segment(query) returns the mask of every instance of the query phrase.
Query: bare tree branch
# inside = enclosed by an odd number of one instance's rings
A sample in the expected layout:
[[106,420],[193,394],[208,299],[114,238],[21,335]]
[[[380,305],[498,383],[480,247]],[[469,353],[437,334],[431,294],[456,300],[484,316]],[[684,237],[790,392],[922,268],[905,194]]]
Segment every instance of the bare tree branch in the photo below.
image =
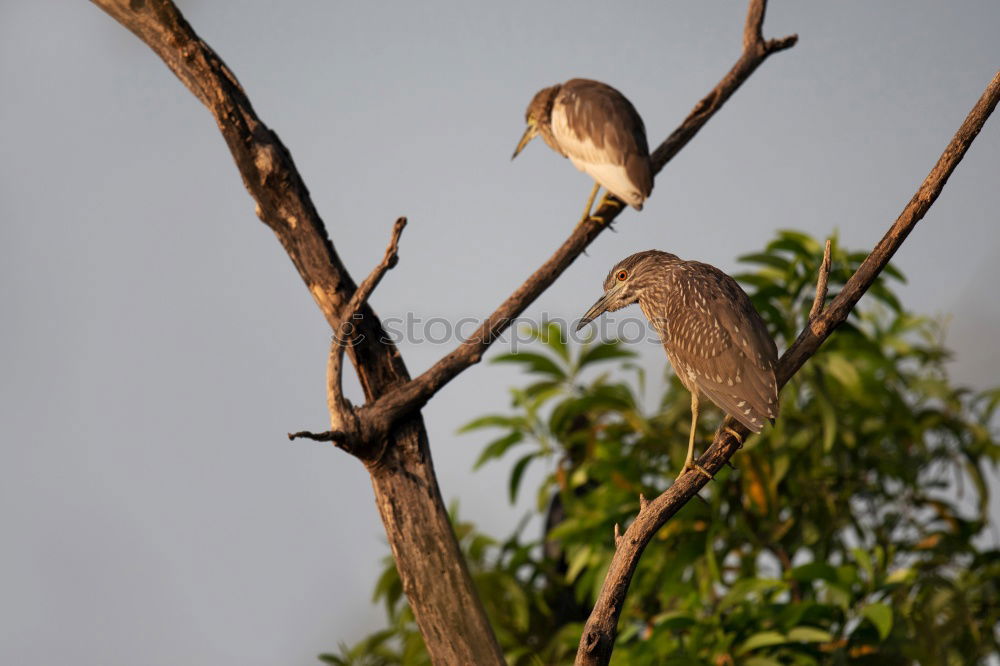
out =
[[[893,225],[825,310],[809,322],[793,344],[781,357],[777,371],[779,387],[783,386],[845,319],[858,301],[870,287],[913,228],[935,201],[952,173],[1000,100],[1000,71],[998,71],[951,141],[938,161]],[[609,662],[617,632],[617,625],[631,579],[644,549],[657,531],[709,481],[695,470],[681,476],[660,496],[648,503],[641,502],[639,514],[617,541],[617,547],[596,604],[585,626],[576,657],[576,665],[603,665]],[[717,473],[740,447],[749,431],[728,416],[717,432],[711,446],[697,462],[711,474]]]
[[[339,322],[334,328],[328,360],[327,378],[328,386],[328,408],[331,420],[331,431],[357,431],[358,427],[352,405],[343,397],[342,378],[343,355],[346,348],[357,343],[357,338],[354,334],[356,327],[355,321],[363,317],[358,313],[388,270],[395,266],[398,260],[398,245],[401,234],[407,223],[406,217],[400,217],[395,222],[391,238],[382,260],[359,286],[339,315]],[[368,442],[356,442],[360,446],[365,446]],[[379,434],[384,437],[384,432]]]
[[[493,312],[470,337],[415,379],[389,392],[366,408],[372,412],[379,412],[390,422],[420,408],[440,389],[464,370],[481,360],[483,353],[540,294],[544,292],[618,215],[624,207],[606,203],[589,219],[580,224],[558,250]],[[796,34],[781,39],[768,41],[756,40],[745,46],[740,58],[723,78],[693,109],[677,129],[672,132],[651,155],[654,173],[658,173],[698,132],[732,95],[771,54],[792,47],[797,41]],[[748,21],[756,21],[754,30],[760,32],[767,0],[751,0]]]
[[287,434],[289,440],[306,439],[322,442],[326,442],[331,441],[340,443],[346,441],[347,435],[342,431],[332,430],[318,433],[307,431],[300,431]]
[[993,78],[933,168],[892,226],[822,314],[804,330],[784,355],[778,369],[778,385],[783,385],[819,347],[837,325],[845,320],[851,310],[892,257],[915,226],[924,216],[943,189],[948,179],[978,134],[1000,99],[1000,70]]
[[763,31],[763,27],[766,11],[766,1],[762,2],[749,2],[743,33],[743,51],[752,51],[757,49],[759,45],[764,44]]
[[823,258],[819,269],[815,295],[809,316],[810,321],[816,318],[823,310],[828,291],[828,282],[831,265],[832,240],[828,239],[825,243]]
[[351,403],[343,396],[342,381],[343,354],[346,348],[359,342],[355,335],[355,320],[360,318],[358,311],[365,303],[386,272],[398,262],[398,244],[401,233],[407,222],[406,217],[400,217],[395,222],[391,238],[382,260],[361,284],[341,312],[332,337],[328,358],[327,379],[328,409],[331,421],[331,430],[319,433],[304,431],[287,434],[290,440],[303,438],[321,442],[332,441],[347,452],[362,458],[370,453],[364,449],[376,441],[380,441],[385,437],[387,428],[383,427],[377,432],[365,432]]

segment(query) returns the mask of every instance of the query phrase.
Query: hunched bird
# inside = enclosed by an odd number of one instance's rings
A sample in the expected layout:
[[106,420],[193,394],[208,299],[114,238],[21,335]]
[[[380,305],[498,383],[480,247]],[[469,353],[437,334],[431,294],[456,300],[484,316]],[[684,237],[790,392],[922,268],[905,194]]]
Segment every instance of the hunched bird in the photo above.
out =
[[576,78],[540,90],[531,101],[526,111],[527,127],[513,154],[512,159],[538,134],[551,148],[571,161],[580,170],[591,176],[596,182],[590,194],[581,222],[591,217],[591,207],[601,185],[617,199],[605,197],[601,202],[621,206],[622,201],[640,210],[653,189],[653,174],[643,121],[629,100],[612,86],[593,80]]
[[618,263],[604,280],[604,294],[584,315],[578,326],[578,330],[605,312],[618,310],[636,302],[658,334],[671,364],[683,385],[690,391],[692,418],[687,455],[681,474],[694,467],[707,475],[705,470],[693,462],[695,432],[699,410],[699,395],[705,396],[753,432],[760,432],[766,421],[777,417],[778,397],[775,373],[777,350],[764,322],[747,295],[733,278],[717,268],[705,263],[683,260],[672,254],[656,250],[650,250],[631,255]]

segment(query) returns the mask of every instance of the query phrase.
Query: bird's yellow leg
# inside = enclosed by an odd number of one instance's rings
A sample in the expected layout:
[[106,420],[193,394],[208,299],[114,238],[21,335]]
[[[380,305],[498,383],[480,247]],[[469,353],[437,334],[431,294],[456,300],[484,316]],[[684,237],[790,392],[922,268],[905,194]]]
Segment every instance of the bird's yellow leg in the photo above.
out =
[[699,411],[699,399],[697,391],[691,391],[691,408],[692,416],[687,454],[685,462],[679,476],[684,474],[690,469],[696,470],[710,479],[712,479],[712,475],[699,465],[694,462],[694,444],[696,433],[696,428]]
[[[606,192],[602,199],[598,202],[597,207],[598,210],[602,209],[606,205],[611,207],[620,209],[624,207],[624,203],[609,192]],[[602,223],[606,222],[603,216],[594,214],[596,215],[590,215],[590,218]]]
[[595,183],[588,198],[584,212],[578,224],[582,224],[590,218],[593,205],[593,203],[600,187],[599,183]]
[[599,209],[606,205],[612,206],[619,209],[623,208],[625,204],[618,198],[613,196],[610,192],[606,192],[599,203],[598,206]]

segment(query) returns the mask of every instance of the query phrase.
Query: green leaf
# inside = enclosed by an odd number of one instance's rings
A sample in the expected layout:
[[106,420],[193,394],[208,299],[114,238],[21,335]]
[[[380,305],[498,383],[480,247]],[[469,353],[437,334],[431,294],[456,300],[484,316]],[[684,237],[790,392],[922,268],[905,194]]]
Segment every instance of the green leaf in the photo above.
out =
[[795,642],[810,643],[829,642],[833,640],[833,635],[829,632],[815,627],[807,626],[798,626],[790,630],[787,635],[789,642]]
[[787,259],[775,254],[759,253],[751,253],[738,257],[738,261],[745,263],[751,263],[765,265],[782,270],[787,270],[792,263]]
[[542,380],[525,387],[524,392],[528,398],[535,398],[544,401],[554,396],[559,394],[564,385],[558,380]]
[[588,482],[589,478],[589,465],[583,464],[578,467],[570,474],[569,485],[572,488],[577,488]]
[[865,606],[862,610],[862,616],[870,621],[876,628],[879,634],[880,640],[884,641],[889,635],[892,629],[893,623],[893,611],[888,605],[881,603],[873,603]]
[[825,355],[825,366],[828,372],[836,378],[845,388],[855,391],[859,389],[860,385],[860,376],[855,365],[842,354],[832,352]]
[[823,396],[817,396],[816,401],[820,411],[822,422],[822,431],[823,435],[822,444],[822,449],[826,454],[831,451],[836,440],[837,430],[837,417],[833,406],[830,401]]
[[785,239],[792,240],[798,243],[806,254],[811,257],[814,256],[822,250],[822,244],[806,232],[790,229],[780,229],[778,232],[779,237]]
[[473,466],[473,470],[476,470],[489,460],[502,457],[508,449],[524,440],[524,434],[518,431],[514,431],[505,436],[493,441],[485,447]]
[[897,280],[902,283],[906,283],[907,281],[905,275],[892,264],[887,264],[882,270],[883,273]]
[[867,575],[867,580],[869,583],[874,582],[875,574],[873,563],[870,554],[866,551],[860,548],[852,548],[851,552],[855,560]]
[[524,471],[528,465],[538,454],[536,453],[529,453],[516,462],[512,470],[509,482],[509,500],[511,504],[515,504],[518,491]]
[[688,628],[697,624],[696,618],[689,613],[681,611],[673,611],[662,613],[653,618],[652,622],[658,628],[667,631],[676,631]]
[[903,307],[897,296],[891,291],[880,281],[873,284],[869,289],[868,293],[882,301],[896,312],[903,313]]
[[492,359],[492,363],[516,363],[525,365],[527,370],[534,373],[548,375],[560,379],[567,377],[564,370],[557,365],[552,359],[547,356],[532,352],[518,352],[499,355]]
[[581,353],[578,362],[578,366],[582,368],[590,364],[602,361],[636,357],[636,353],[623,347],[618,340],[592,345],[585,348]]
[[765,579],[751,578],[738,580],[718,603],[719,610],[724,610],[733,606],[745,600],[749,597],[759,594],[787,589],[787,584],[783,581],[772,579]]
[[751,636],[734,650],[736,655],[740,656],[752,650],[770,646],[786,644],[788,640],[784,634],[774,631],[762,631]]
[[739,273],[732,276],[740,282],[751,286],[763,289],[774,285],[774,281],[764,277],[755,273]]
[[386,567],[376,583],[373,595],[372,601],[385,600],[387,611],[392,612],[403,591],[401,580],[394,565],[390,565]]
[[577,550],[570,560],[566,575],[567,581],[572,582],[577,578],[587,565],[592,554],[592,548],[588,545],[584,545]]
[[556,322],[548,322],[544,329],[537,331],[536,334],[539,339],[551,349],[562,359],[567,362],[571,359],[569,349],[563,329]]
[[817,562],[815,561],[795,567],[791,570],[790,574],[793,579],[803,582],[810,582],[816,580],[823,580],[833,582],[837,580],[835,569],[830,565],[824,562]]
[[457,432],[463,433],[478,429],[489,427],[498,427],[509,428],[514,427],[518,422],[518,418],[493,414],[477,418],[462,426]]
[[847,563],[836,567],[836,580],[829,582],[834,582],[842,588],[848,589],[860,581],[859,571],[856,565]]
[[912,582],[916,576],[916,572],[912,569],[907,567],[903,567],[895,570],[889,574],[885,581],[889,585],[908,583]]
[[781,662],[772,658],[763,656],[752,656],[741,662],[742,666],[783,666]]
[[766,251],[771,252],[778,250],[784,250],[790,252],[795,256],[801,259],[816,261],[818,264],[818,258],[822,256],[822,249],[819,242],[807,235],[796,232],[781,231],[777,240],[770,242],[766,247]]

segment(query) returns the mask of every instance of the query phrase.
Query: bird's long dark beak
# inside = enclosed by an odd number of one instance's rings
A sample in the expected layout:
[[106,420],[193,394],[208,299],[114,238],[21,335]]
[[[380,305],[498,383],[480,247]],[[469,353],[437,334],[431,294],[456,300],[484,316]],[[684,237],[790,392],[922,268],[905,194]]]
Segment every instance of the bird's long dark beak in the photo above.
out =
[[613,296],[614,292],[609,290],[597,300],[593,306],[583,315],[575,330],[578,331],[598,317],[607,310],[609,304]]
[[521,138],[511,158],[513,160],[531,140],[535,135],[536,127],[529,124]]

